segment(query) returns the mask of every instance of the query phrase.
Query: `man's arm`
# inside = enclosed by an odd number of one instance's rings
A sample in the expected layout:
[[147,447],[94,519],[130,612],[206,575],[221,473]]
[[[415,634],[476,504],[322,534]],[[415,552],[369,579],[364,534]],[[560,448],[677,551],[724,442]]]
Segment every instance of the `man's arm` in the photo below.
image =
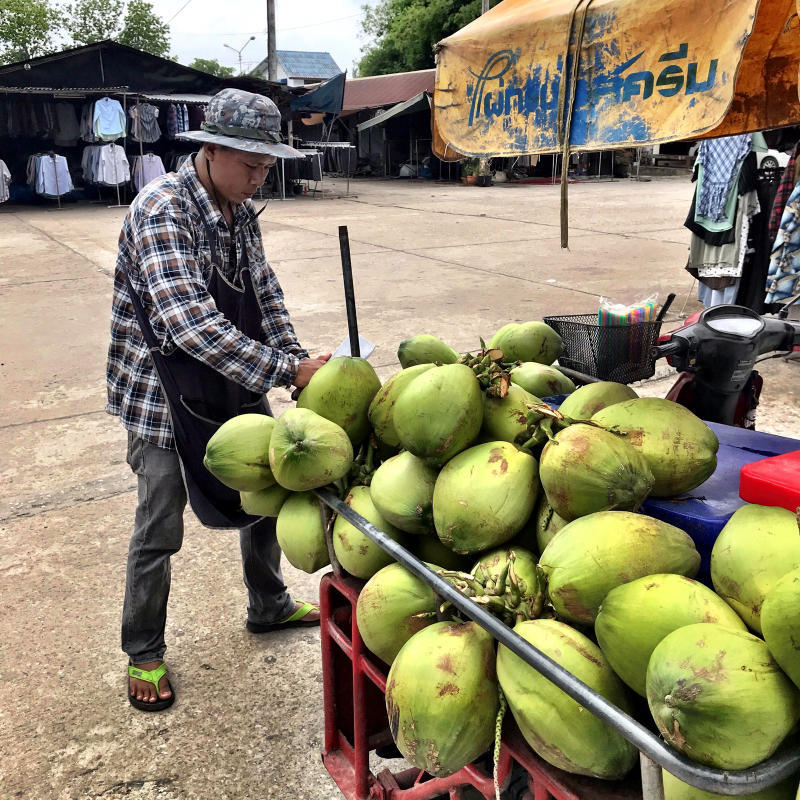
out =
[[162,200],[144,213],[133,227],[133,247],[138,254],[141,277],[145,281],[155,307],[171,338],[180,348],[230,379],[255,392],[265,392],[274,385],[291,385],[296,379],[300,361],[298,355],[254,341],[239,331],[218,309],[202,281],[201,271],[194,258],[190,233],[181,222],[181,211],[168,200]]

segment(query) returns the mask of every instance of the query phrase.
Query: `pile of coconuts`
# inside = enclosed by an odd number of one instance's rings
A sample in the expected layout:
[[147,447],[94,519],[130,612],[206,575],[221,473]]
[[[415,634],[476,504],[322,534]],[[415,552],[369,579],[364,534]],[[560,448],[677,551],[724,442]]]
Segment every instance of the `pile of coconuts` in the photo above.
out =
[[[646,705],[665,742],[699,763],[722,769],[745,769],[772,755],[800,719],[800,529],[796,515],[785,509],[746,504],[731,517],[715,544],[711,559],[712,587],[694,580],[701,561],[692,539],[681,529],[638,512],[645,497],[685,497],[714,473],[718,443],[715,433],[692,412],[666,399],[638,397],[631,387],[605,381],[577,388],[554,364],[561,350],[561,338],[543,322],[507,324],[476,352],[461,354],[433,335],[418,335],[400,343],[399,368],[383,385],[367,360],[352,357],[334,358],[316,373],[294,407],[276,418],[244,413],[223,425],[208,443],[205,465],[222,483],[240,492],[243,510],[255,516],[277,516],[277,537],[289,562],[310,574],[330,564],[322,514],[312,489],[329,486],[348,505],[426,563],[428,567],[628,714]],[[399,749],[409,762],[435,776],[451,775],[492,748],[506,704],[533,751],[561,770],[608,781],[623,778],[639,760],[635,748],[471,621],[438,604],[431,589],[340,516],[329,520],[328,535],[341,568],[365,582],[358,599],[357,622],[367,648],[389,667],[385,698],[391,731]],[[665,774],[665,796],[674,800],[714,797]],[[796,778],[748,797],[795,800]],[[566,395],[556,410],[541,399]]]

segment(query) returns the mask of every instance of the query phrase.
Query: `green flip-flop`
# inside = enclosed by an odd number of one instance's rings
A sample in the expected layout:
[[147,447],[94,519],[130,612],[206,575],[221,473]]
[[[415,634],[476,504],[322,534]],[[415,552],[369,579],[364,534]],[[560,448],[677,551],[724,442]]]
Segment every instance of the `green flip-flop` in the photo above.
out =
[[130,677],[151,683],[155,686],[157,694],[159,690],[158,685],[160,680],[166,673],[166,665],[163,663],[151,671],[143,670],[131,664],[128,667],[128,698],[131,705],[138,710],[149,712],[156,712],[164,710],[168,708],[174,703],[175,697],[175,691],[170,682],[169,686],[171,693],[170,698],[158,699],[154,702],[150,702],[139,700],[134,696],[130,694]]
[[306,619],[307,615],[312,611],[319,611],[319,605],[309,602],[302,602],[291,615],[281,621],[267,624],[254,622],[249,620],[246,623],[247,630],[252,633],[264,633],[279,630],[297,627],[308,627],[317,626],[321,623],[319,619],[311,620]]

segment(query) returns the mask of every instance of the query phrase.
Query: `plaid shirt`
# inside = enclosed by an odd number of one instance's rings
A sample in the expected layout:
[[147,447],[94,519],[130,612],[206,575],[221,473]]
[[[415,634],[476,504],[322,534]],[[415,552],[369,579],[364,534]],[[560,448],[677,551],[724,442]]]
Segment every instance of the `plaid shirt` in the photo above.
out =
[[[110,340],[107,363],[107,412],[120,417],[125,428],[163,448],[174,449],[174,441],[166,405],[128,296],[124,275],[126,270],[165,352],[178,347],[251,391],[264,393],[274,385],[289,386],[296,375],[300,359],[309,357],[298,341],[285,307],[282,290],[264,255],[260,229],[251,201],[235,206],[234,217],[237,263],[241,263],[239,231],[243,231],[251,275],[263,315],[261,343],[246,337],[219,312],[207,289],[212,273],[211,250],[201,218],[208,220],[221,263],[217,265],[226,279],[231,282],[233,269],[230,263],[231,236],[227,225],[198,178],[192,159],[188,159],[177,173],[169,173],[147,184],[132,203],[121,230],[114,280]],[[196,205],[187,188],[193,189]]]

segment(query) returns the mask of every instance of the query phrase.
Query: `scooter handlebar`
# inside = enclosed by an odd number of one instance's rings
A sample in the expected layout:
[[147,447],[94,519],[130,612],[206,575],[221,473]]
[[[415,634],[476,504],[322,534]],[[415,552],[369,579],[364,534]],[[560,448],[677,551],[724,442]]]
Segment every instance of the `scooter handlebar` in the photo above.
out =
[[651,350],[651,355],[654,359],[658,359],[683,352],[687,348],[687,343],[683,340],[677,338],[673,338],[662,345],[654,346]]

